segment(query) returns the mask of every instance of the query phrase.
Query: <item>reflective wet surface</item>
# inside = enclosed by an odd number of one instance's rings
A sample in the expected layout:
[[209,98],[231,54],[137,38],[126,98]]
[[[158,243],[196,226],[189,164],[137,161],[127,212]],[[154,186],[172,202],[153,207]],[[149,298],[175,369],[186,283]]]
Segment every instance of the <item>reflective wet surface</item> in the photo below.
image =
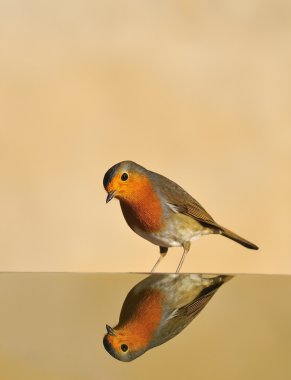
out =
[[175,379],[179,376],[191,377],[196,376],[201,379],[258,379],[287,378],[291,372],[291,364],[289,358],[291,350],[291,305],[289,301],[291,288],[291,276],[243,275],[237,276],[220,288],[205,308],[180,334],[129,363],[123,363],[110,356],[103,347],[103,338],[106,333],[106,324],[116,327],[124,300],[130,290],[149,275],[133,274],[5,274],[0,275],[1,322],[0,327],[0,361],[1,375],[7,380],[29,379],[62,380],[96,379],[115,380],[148,379],[148,368],[155,372],[155,378],[165,377],[169,379]]

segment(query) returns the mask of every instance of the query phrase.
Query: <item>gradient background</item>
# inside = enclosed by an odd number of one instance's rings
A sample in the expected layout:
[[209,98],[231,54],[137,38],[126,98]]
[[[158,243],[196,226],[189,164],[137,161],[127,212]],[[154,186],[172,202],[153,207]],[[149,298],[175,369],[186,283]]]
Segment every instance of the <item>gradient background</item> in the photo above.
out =
[[0,274],[1,323],[0,328],[0,365],[2,378],[8,380],[100,380],[167,379],[188,378],[225,380],[230,379],[262,379],[266,380],[281,379],[289,379],[291,374],[290,354],[291,350],[291,308],[290,304],[291,276],[242,275],[223,285],[198,317],[179,335],[163,345],[153,349],[131,363],[120,362],[110,356],[103,347],[102,340],[105,333],[105,323],[115,325],[118,321],[121,306],[128,291],[145,276],[130,274]]
[[[182,270],[200,272],[291,273],[290,244],[290,201],[291,77],[291,6],[289,1],[223,1],[212,3],[201,1],[106,1],[102,0],[66,1],[0,0],[1,45],[0,56],[0,164],[1,176],[0,199],[0,270],[8,271],[149,271],[158,257],[158,248],[135,235],[125,224],[117,201],[105,206],[105,193],[102,186],[103,175],[110,166],[124,159],[131,159],[176,181],[201,202],[217,221],[260,246],[260,253],[254,253],[220,236],[208,237],[194,243]],[[174,271],[183,251],[177,248],[172,250],[159,269],[163,271]]]

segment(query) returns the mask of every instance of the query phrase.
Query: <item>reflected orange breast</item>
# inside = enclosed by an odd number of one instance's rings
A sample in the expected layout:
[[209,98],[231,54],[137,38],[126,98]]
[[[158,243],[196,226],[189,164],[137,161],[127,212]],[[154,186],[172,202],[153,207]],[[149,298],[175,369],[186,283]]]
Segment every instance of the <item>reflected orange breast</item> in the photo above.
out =
[[150,343],[153,336],[156,330],[159,326],[162,318],[162,314],[163,310],[162,305],[164,297],[161,291],[156,289],[145,289],[144,291],[138,294],[138,297],[133,297],[132,304],[129,299],[127,305],[128,310],[122,310],[119,323],[115,328],[121,338],[125,337],[127,341],[130,345],[132,350],[138,350],[142,348],[146,348]]

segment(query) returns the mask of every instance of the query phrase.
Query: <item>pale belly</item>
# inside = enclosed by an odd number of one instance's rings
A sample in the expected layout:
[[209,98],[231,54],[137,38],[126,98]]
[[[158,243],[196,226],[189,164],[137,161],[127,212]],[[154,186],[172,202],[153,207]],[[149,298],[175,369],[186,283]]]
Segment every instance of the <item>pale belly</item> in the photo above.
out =
[[156,232],[146,232],[142,230],[137,227],[133,227],[133,230],[139,235],[154,244],[159,246],[166,247],[174,247],[183,246],[184,242],[189,242],[192,240],[196,240],[202,236],[213,232],[210,229],[203,226],[192,218],[182,214],[174,214],[171,218],[167,219],[166,225],[160,231]]

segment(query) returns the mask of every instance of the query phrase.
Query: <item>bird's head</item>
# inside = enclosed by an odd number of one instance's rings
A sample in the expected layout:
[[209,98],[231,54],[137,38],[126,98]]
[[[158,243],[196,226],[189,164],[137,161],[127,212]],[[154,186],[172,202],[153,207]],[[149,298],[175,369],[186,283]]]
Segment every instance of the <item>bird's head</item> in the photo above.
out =
[[133,201],[143,190],[147,188],[148,180],[146,173],[146,169],[139,165],[131,161],[123,161],[111,167],[105,174],[103,181],[103,185],[108,194],[106,200],[106,204],[115,197],[120,200]]
[[114,329],[107,325],[106,324],[107,333],[104,337],[103,342],[104,347],[109,354],[120,361],[127,362],[131,361],[135,359],[144,353],[148,349],[143,341],[141,341],[139,336],[138,331],[132,331],[125,329]]

